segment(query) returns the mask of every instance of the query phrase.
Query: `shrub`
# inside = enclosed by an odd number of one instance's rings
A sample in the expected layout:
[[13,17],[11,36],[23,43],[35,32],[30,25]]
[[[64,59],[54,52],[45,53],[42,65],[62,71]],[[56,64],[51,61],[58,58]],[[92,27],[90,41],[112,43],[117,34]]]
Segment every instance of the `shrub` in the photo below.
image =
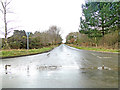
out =
[[111,48],[116,49],[114,48],[118,49],[118,31],[117,31],[110,33],[105,35],[105,36],[100,39],[102,40],[99,40],[99,46],[102,46],[107,48]]

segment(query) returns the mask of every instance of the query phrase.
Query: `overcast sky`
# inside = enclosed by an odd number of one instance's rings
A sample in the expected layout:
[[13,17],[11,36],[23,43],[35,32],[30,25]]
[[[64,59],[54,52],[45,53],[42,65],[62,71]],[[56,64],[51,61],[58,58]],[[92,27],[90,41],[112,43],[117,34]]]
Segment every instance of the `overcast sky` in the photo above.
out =
[[48,30],[49,27],[53,25],[55,25],[61,28],[62,38],[64,39],[65,37],[68,33],[78,31],[78,29],[80,22],[80,16],[82,15],[81,6],[83,2],[84,4],[84,0],[12,0],[12,3],[10,4],[11,8],[14,13],[13,14],[9,14],[9,18],[15,20],[11,25],[9,24],[11,27],[13,24],[13,27],[20,26],[20,27],[16,29],[22,29],[26,31],[29,31],[34,33],[34,31],[41,31]]

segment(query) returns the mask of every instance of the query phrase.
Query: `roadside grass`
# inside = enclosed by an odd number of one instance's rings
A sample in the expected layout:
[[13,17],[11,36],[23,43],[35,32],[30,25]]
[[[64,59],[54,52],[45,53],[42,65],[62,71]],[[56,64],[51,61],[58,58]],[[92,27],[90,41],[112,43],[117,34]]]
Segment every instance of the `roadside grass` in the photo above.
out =
[[74,47],[78,49],[88,50],[93,51],[104,52],[108,52],[119,53],[120,51],[120,50],[116,49],[108,49],[97,47],[86,47],[73,45],[67,44],[70,46]]
[[27,55],[40,53],[45,52],[51,50],[56,47],[57,47],[57,45],[55,46],[45,47],[38,49],[28,49],[30,50],[22,49],[18,49],[4,50],[0,50],[0,57],[4,57],[17,56]]

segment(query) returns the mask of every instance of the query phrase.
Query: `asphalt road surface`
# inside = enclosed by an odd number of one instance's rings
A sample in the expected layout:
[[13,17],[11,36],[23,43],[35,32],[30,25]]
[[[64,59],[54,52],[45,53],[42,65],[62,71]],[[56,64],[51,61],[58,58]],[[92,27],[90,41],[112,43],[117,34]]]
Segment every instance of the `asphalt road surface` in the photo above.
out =
[[[2,60],[2,64],[0,64],[0,71],[2,74],[2,80],[0,83],[3,89],[4,88],[117,88],[118,86],[118,54],[107,53],[103,53],[91,51],[81,50],[62,44],[51,51],[50,52],[41,54],[15,58],[5,59]],[[9,65],[6,70],[5,65]]]

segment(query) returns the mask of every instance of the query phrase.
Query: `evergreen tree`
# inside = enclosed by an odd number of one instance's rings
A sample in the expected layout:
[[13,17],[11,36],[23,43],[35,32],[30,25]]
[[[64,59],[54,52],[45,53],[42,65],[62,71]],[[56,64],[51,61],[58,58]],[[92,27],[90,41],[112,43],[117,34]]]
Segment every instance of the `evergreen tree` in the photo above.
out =
[[80,16],[80,28],[81,28],[80,32],[87,34],[88,34],[88,35],[93,37],[94,36],[96,37],[103,36],[108,33],[112,31],[110,31],[112,27],[113,28],[114,28],[115,31],[117,29],[114,27],[118,27],[119,16],[118,12],[120,4],[118,3],[120,2],[86,2],[86,4],[84,5],[82,5],[83,14],[81,18]]

